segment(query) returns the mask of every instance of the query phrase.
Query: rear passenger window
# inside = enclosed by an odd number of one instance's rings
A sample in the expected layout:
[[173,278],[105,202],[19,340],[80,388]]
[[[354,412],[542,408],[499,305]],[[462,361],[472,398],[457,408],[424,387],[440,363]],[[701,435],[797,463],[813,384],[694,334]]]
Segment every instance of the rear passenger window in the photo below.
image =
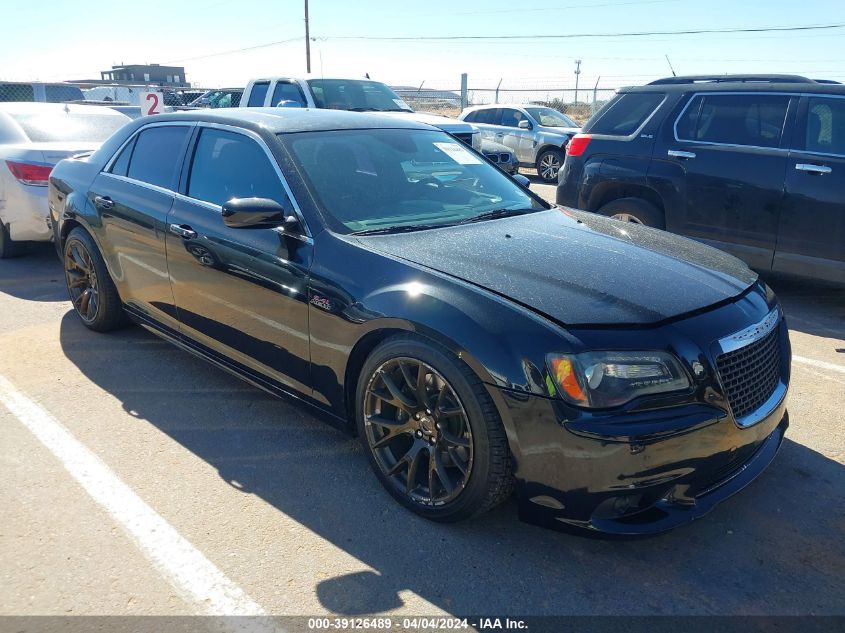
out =
[[758,94],[736,95],[720,95],[698,95],[690,103],[677,124],[678,140],[685,140],[748,146],[776,148],[780,143],[789,101],[789,96]]
[[590,125],[589,133],[596,134],[622,136],[628,136],[634,133],[642,125],[664,100],[666,94],[651,92],[645,93],[623,93],[610,103],[596,121]]
[[488,108],[486,109],[479,110],[474,114],[476,114],[475,118],[473,122],[477,123],[486,124],[496,124],[496,114],[498,110],[495,108]]
[[242,134],[206,128],[202,130],[194,153],[188,187],[188,196],[221,206],[230,199],[255,197],[273,199],[287,209],[292,208],[278,175],[266,153],[257,142]]
[[284,101],[292,101],[297,103],[304,108],[306,104],[304,96],[298,85],[290,82],[279,82],[275,87],[270,105],[277,106]]
[[143,131],[137,137],[127,173],[128,177],[140,181],[168,189],[175,189],[177,177],[177,169],[188,139],[190,129],[182,126],[160,126],[150,128]]
[[113,164],[110,173],[115,174],[113,175],[127,176],[130,159],[135,142],[134,137],[123,149]]
[[845,156],[845,99],[817,98],[809,98],[805,150],[811,152],[841,155]]
[[266,96],[269,86],[269,82],[262,82],[253,84],[252,90],[251,90],[247,106],[250,107],[259,107],[264,106]]

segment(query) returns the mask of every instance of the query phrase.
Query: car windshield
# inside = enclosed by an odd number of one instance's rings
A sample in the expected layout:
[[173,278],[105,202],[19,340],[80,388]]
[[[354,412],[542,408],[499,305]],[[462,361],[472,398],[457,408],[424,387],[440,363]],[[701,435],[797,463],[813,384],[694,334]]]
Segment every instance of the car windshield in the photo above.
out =
[[440,131],[397,129],[368,129],[288,134],[279,135],[296,158],[307,183],[333,229],[345,233],[377,233],[427,229],[543,210],[550,207],[524,191],[509,177],[450,136]]
[[525,110],[541,125],[549,127],[571,127],[576,128],[581,126],[565,115],[551,108],[545,107],[530,107]]
[[372,81],[340,79],[314,79],[308,81],[317,108],[342,110],[363,111],[403,111],[407,112],[413,110],[399,96],[383,83]]
[[11,117],[18,123],[28,138],[33,142],[54,142],[69,141],[102,142],[128,121],[125,117],[112,114],[62,113],[10,113]]

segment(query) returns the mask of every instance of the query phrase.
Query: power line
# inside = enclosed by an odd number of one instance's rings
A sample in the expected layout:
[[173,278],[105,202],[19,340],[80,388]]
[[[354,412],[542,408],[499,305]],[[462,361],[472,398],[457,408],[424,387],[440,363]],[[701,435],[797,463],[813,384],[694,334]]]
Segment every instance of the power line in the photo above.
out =
[[694,29],[671,31],[628,32],[612,33],[579,33],[557,34],[509,35],[489,35],[427,36],[328,36],[316,38],[322,40],[356,40],[379,41],[432,41],[489,40],[560,39],[630,37],[659,36],[708,34],[741,33],[786,32],[839,29],[845,27],[845,22],[834,24],[772,27],[753,27],[722,29]]
[[192,61],[237,53],[270,47],[299,41],[303,40],[303,37],[298,37],[277,41],[241,48],[207,54],[193,57],[176,59],[170,60],[162,63],[167,64],[171,63]]
[[637,5],[658,4],[681,1],[679,0],[628,0],[630,1],[617,2],[578,4],[554,7],[510,9],[483,11],[479,11],[457,12],[452,15],[483,15],[496,14],[519,13],[557,11],[573,9],[590,8],[615,7]]

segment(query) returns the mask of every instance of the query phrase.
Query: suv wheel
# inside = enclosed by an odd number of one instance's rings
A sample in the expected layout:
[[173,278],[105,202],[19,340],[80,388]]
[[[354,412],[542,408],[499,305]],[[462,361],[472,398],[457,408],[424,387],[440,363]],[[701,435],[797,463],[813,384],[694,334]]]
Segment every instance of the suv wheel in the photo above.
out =
[[662,229],[666,226],[664,216],[660,209],[648,201],[638,198],[629,197],[614,200],[604,205],[598,210],[599,214],[623,221],[640,224]]
[[562,151],[558,149],[551,148],[542,152],[537,159],[537,170],[538,174],[543,181],[548,183],[552,183],[557,181],[559,171],[564,161],[564,155]]

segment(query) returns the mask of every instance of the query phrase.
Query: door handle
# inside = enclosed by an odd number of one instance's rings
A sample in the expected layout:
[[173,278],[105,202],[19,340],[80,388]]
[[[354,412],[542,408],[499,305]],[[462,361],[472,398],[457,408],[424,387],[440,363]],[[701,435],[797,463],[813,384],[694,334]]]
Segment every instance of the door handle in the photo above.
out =
[[185,239],[193,239],[197,237],[197,232],[193,230],[190,226],[184,225],[170,224],[169,227],[170,232],[181,237]]
[[677,150],[668,150],[668,156],[673,157],[684,159],[692,159],[696,158],[696,154],[692,152]]
[[114,206],[114,202],[110,197],[106,196],[101,196],[97,195],[94,198],[95,205],[104,209],[110,209]]
[[828,174],[832,172],[832,168],[828,166],[812,164],[807,164],[799,163],[795,165],[796,170],[802,171],[815,174],[822,175]]

